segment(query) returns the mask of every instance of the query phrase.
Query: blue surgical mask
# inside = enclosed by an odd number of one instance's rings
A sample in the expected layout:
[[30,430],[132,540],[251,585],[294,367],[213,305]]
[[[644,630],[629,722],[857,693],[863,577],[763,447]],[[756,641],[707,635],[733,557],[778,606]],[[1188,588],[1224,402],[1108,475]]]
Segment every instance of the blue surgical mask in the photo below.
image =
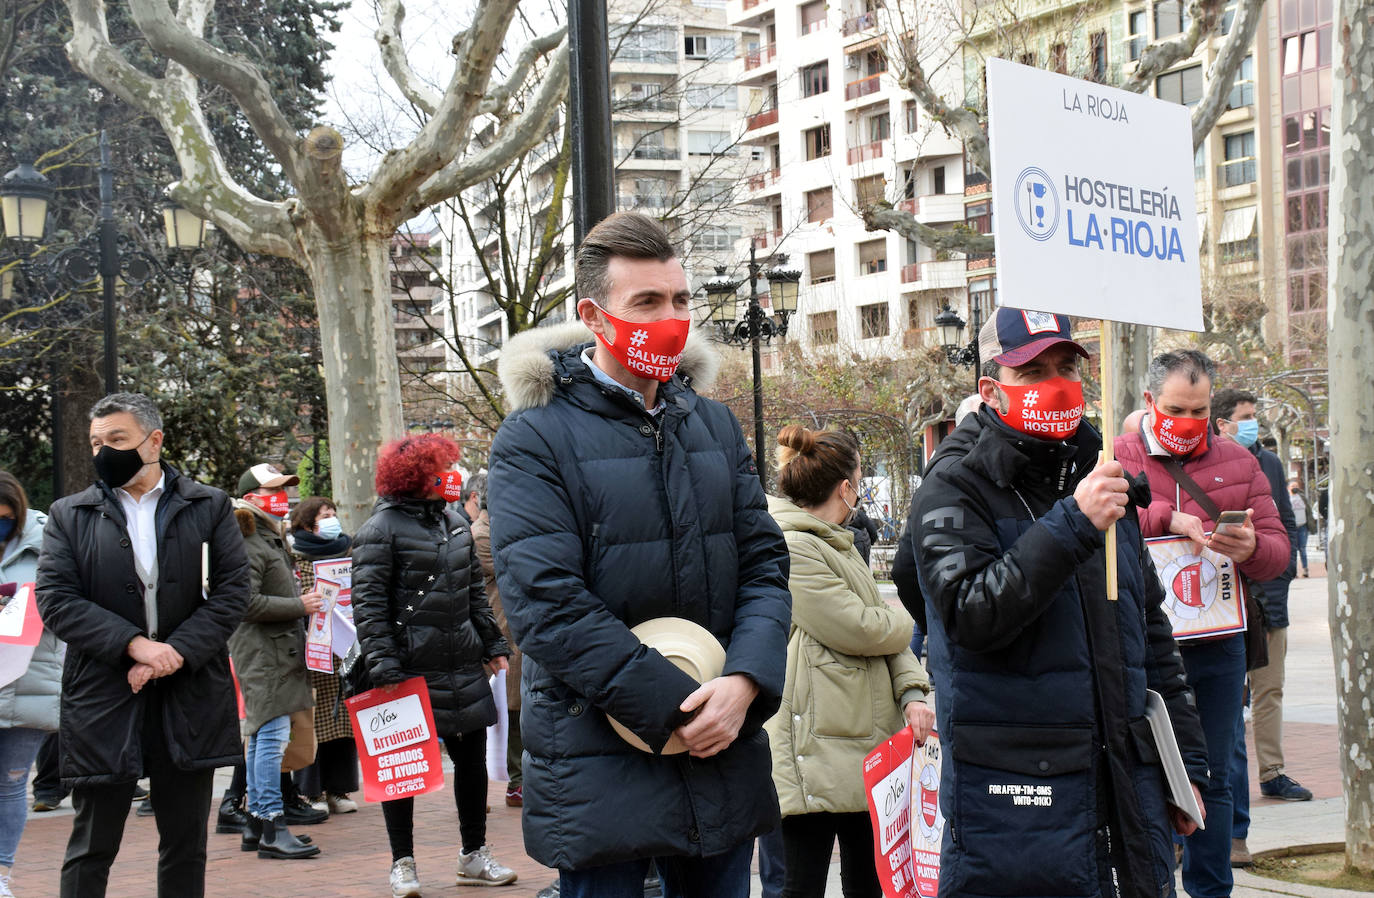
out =
[[1256,419],[1237,421],[1237,432],[1235,436],[1235,441],[1242,446],[1248,448],[1255,444],[1258,438],[1259,432],[1259,425]]
[[6,542],[14,530],[16,522],[14,518],[5,517],[7,518],[0,518],[0,543]]
[[317,519],[317,525],[320,536],[329,539],[334,539],[339,537],[342,532],[341,523],[337,517]]

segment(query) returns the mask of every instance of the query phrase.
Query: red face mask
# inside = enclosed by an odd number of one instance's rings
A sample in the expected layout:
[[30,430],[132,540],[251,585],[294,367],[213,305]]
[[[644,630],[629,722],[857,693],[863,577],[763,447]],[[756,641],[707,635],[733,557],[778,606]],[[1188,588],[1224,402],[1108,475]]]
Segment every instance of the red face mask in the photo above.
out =
[[455,502],[461,500],[462,474],[457,471],[445,471],[436,478],[434,486],[446,502]]
[[1055,377],[1035,384],[1021,385],[997,384],[1008,398],[1009,411],[1001,416],[1008,426],[1031,437],[1048,440],[1063,440],[1072,436],[1078,428],[1084,411],[1082,383],[1062,377]]
[[245,500],[266,514],[276,517],[285,517],[290,511],[288,496],[286,490],[280,490],[270,494],[251,493],[245,496]]
[[616,341],[613,345],[601,334],[596,337],[624,367],[636,376],[666,382],[672,377],[680,361],[690,326],[690,320],[669,318],[651,322],[633,322],[612,316],[597,304],[598,309],[615,330]]
[[1197,451],[1203,444],[1208,424],[1208,419],[1167,416],[1152,404],[1153,416],[1152,430],[1160,445],[1175,456],[1187,456]]

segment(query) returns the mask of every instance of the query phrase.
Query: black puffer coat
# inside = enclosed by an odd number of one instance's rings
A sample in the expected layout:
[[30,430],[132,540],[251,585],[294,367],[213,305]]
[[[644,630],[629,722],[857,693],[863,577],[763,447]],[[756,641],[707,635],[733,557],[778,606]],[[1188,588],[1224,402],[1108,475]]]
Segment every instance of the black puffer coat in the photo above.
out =
[[[551,867],[578,869],[641,857],[719,854],[777,825],[779,816],[764,721],[778,710],[784,679],[790,608],[787,547],[767,508],[750,453],[727,407],[696,395],[681,375],[659,388],[666,407],[654,418],[624,392],[598,382],[581,358],[591,336],[579,325],[530,331],[508,343],[499,370],[515,412],[506,419],[493,445],[488,482],[492,551],[510,628],[524,655],[521,722],[524,741],[524,833],[527,853]],[[711,631],[726,649],[725,674],[746,674],[760,687],[733,745],[709,759],[648,754],[628,745],[607,723],[608,714],[658,749],[687,718],[678,707],[698,684],[659,653],[642,645],[629,628],[664,615],[691,619]],[[689,378],[708,364],[703,346],[691,339],[678,372]]]
[[369,674],[375,685],[396,684],[416,675],[427,681],[437,732],[443,736],[476,731],[497,722],[496,710],[483,662],[511,654],[487,601],[482,576],[467,524],[441,501],[384,496],[354,538],[352,588],[354,618]]
[[[179,770],[208,769],[242,762],[242,753],[227,643],[242,617],[249,595],[249,569],[241,534],[224,492],[197,483],[164,463],[165,487],[156,509],[159,639],[175,648],[185,659],[183,667],[169,677],[154,680],[134,695],[126,678],[132,663],[126,648],[134,637],[148,634],[134,558],[120,501],[101,483],[55,502],[50,511],[38,566],[37,601],[46,627],[68,644],[63,673],[60,733],[62,778],[68,787],[133,781],[143,775],[142,718],[151,695],[159,696],[170,757]],[[209,545],[209,594],[202,594],[202,545]]]

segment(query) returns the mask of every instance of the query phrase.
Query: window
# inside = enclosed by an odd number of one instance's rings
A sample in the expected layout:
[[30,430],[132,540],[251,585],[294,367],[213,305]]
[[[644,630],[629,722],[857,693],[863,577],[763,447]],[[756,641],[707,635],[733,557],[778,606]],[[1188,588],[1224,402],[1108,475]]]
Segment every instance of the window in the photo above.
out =
[[1052,70],[1061,74],[1068,74],[1068,58],[1066,45],[1062,44],[1054,44],[1051,49]]
[[808,316],[808,322],[813,345],[833,345],[838,343],[837,312],[832,310],[827,312],[816,313]]
[[904,102],[903,110],[905,129],[907,133],[915,133],[918,129],[918,109],[917,104],[913,101],[908,100]]
[[695,241],[695,249],[706,252],[727,253],[731,252],[735,243],[741,238],[741,230],[736,227],[708,227],[701,230]]
[[1222,186],[1229,187],[1255,182],[1256,176],[1254,131],[1249,131],[1224,136],[1224,157],[1226,161],[1220,166]]
[[1223,218],[1218,235],[1219,250],[1222,262],[1236,262],[1256,259],[1258,255],[1257,218],[1257,206],[1246,206],[1227,210]]
[[996,277],[978,280],[969,282],[969,314],[972,321],[974,309],[980,310],[979,320],[984,322],[988,321],[995,308],[997,289]]
[[675,63],[679,57],[674,47],[676,29],[655,27],[635,27],[627,32],[616,53],[616,61],[662,64]]
[[695,59],[714,59],[719,60],[734,56],[736,45],[735,38],[726,36],[698,35],[688,35],[684,37],[685,57]]
[[1100,83],[1106,81],[1107,69],[1107,38],[1105,30],[1090,35],[1089,62],[1088,79]]
[[865,120],[868,143],[878,142],[890,139],[891,135],[890,114],[885,111],[880,114],[868,116]]
[[946,174],[944,166],[938,166],[933,169],[933,194],[942,194],[946,193]]
[[1206,176],[1206,159],[1205,142],[1197,146],[1195,150],[1194,167],[1195,180],[1204,180]]
[[701,179],[691,187],[692,198],[701,203],[728,203],[732,196],[737,182],[731,179]]
[[695,156],[713,156],[738,155],[738,147],[733,144],[730,133],[726,131],[688,131],[688,154]]
[[1233,25],[1237,10],[1237,0],[1227,0],[1224,6],[1219,27],[1219,33],[1223,35],[1228,35]]
[[889,336],[890,332],[890,324],[888,303],[882,302],[859,307],[858,311],[861,337],[865,339],[870,339]]
[[824,61],[800,69],[800,77],[803,97],[813,96],[829,91],[828,68],[828,63]]
[[805,194],[808,222],[821,222],[827,220],[833,216],[833,190],[830,186],[807,192]]
[[1184,12],[1182,0],[1161,0],[1154,5],[1155,39],[1161,39],[1181,33],[1184,29]]
[[986,234],[991,232],[991,210],[989,200],[978,203],[968,205],[965,212],[967,225],[979,234]]
[[883,175],[876,175],[864,178],[857,179],[853,182],[856,205],[862,208],[874,205],[885,198],[886,188],[886,181]]
[[1130,35],[1128,42],[1128,53],[1130,60],[1135,61],[1139,59],[1147,42],[1146,29],[1147,11],[1143,9],[1128,13],[1128,27]]
[[835,280],[835,254],[833,248],[807,254],[807,264],[810,284],[816,284],[829,282]]
[[887,242],[885,238],[862,242],[858,247],[859,257],[859,272],[861,276],[880,273],[887,271]]
[[1253,56],[1247,56],[1242,61],[1237,70],[1232,88],[1228,97],[1227,109],[1233,109],[1240,108],[1254,105]]
[[804,131],[803,136],[806,160],[812,160],[830,155],[831,147],[830,125],[826,124],[821,126]]
[[800,7],[801,34],[806,34],[824,29],[826,22],[826,9],[825,0],[814,0]]
[[738,90],[734,84],[706,84],[688,86],[685,92],[686,103],[695,108],[724,109],[736,109],[738,105]]
[[1028,51],[1020,54],[1018,58],[1018,62],[1023,65],[1030,67],[1036,67],[1036,55],[1034,51]]
[[1161,75],[1156,78],[1156,97],[1189,106],[1195,105],[1201,99],[1203,87],[1202,67],[1198,65],[1182,70]]

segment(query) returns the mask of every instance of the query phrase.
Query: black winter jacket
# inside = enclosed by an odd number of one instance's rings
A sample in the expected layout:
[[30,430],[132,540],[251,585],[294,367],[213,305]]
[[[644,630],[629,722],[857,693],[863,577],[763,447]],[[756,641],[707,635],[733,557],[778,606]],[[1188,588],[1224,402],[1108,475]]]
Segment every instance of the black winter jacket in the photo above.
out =
[[395,684],[418,675],[426,680],[438,734],[446,736],[476,731],[497,722],[496,708],[483,663],[510,653],[486,598],[481,570],[473,548],[470,530],[458,514],[446,510],[444,501],[384,496],[354,538],[352,581],[354,621],[373,685]]
[[[947,822],[943,838],[940,895],[1113,896],[1156,898],[1173,892],[1173,854],[1162,773],[1144,715],[1146,688],[1163,694],[1191,780],[1206,782],[1206,747],[1168,619],[1161,609],[1162,591],[1132,509],[1118,525],[1118,602],[1106,600],[1102,535],[1078,508],[1071,492],[1096,463],[1101,437],[1084,422],[1071,442],[1051,444],[1012,432],[985,406],[942,443],[915,498],[919,571],[927,606],[930,659],[943,752],[940,803]],[[1111,846],[1110,870],[1098,863]],[[1149,502],[1138,484],[1132,500]]]
[[[648,856],[716,855],[778,825],[779,814],[764,723],[780,706],[790,614],[787,547],[772,517],[738,424],[725,406],[693,393],[689,380],[711,366],[711,350],[691,338],[677,376],[660,388],[665,408],[652,417],[625,392],[596,380],[581,357],[590,335],[580,324],[530,332],[509,342],[499,370],[514,407],[492,445],[488,497],[495,568],[511,630],[523,653],[524,841],[530,855],[548,866],[576,869]],[[629,627],[664,615],[688,618],[709,629],[727,650],[724,674],[747,674],[760,688],[734,744],[710,759],[648,754],[626,744],[606,722],[609,714],[658,751],[686,718],[678,709],[697,682],[633,636]]]
[[[147,634],[144,606],[122,507],[115,494],[101,483],[55,502],[50,510],[38,569],[37,599],[45,625],[68,645],[64,667],[60,732],[62,777],[66,786],[127,782],[146,775],[141,742],[142,718],[152,694],[159,698],[169,754],[176,767],[187,771],[240,764],[243,754],[226,644],[243,614],[249,591],[249,572],[242,538],[225,493],[195,482],[164,462],[165,490],[156,508],[159,639],[177,649],[186,663],[172,676],[153,680],[135,695],[126,678],[133,663],[125,650],[134,637]],[[202,545],[208,544],[210,557],[209,595],[202,595]]]

